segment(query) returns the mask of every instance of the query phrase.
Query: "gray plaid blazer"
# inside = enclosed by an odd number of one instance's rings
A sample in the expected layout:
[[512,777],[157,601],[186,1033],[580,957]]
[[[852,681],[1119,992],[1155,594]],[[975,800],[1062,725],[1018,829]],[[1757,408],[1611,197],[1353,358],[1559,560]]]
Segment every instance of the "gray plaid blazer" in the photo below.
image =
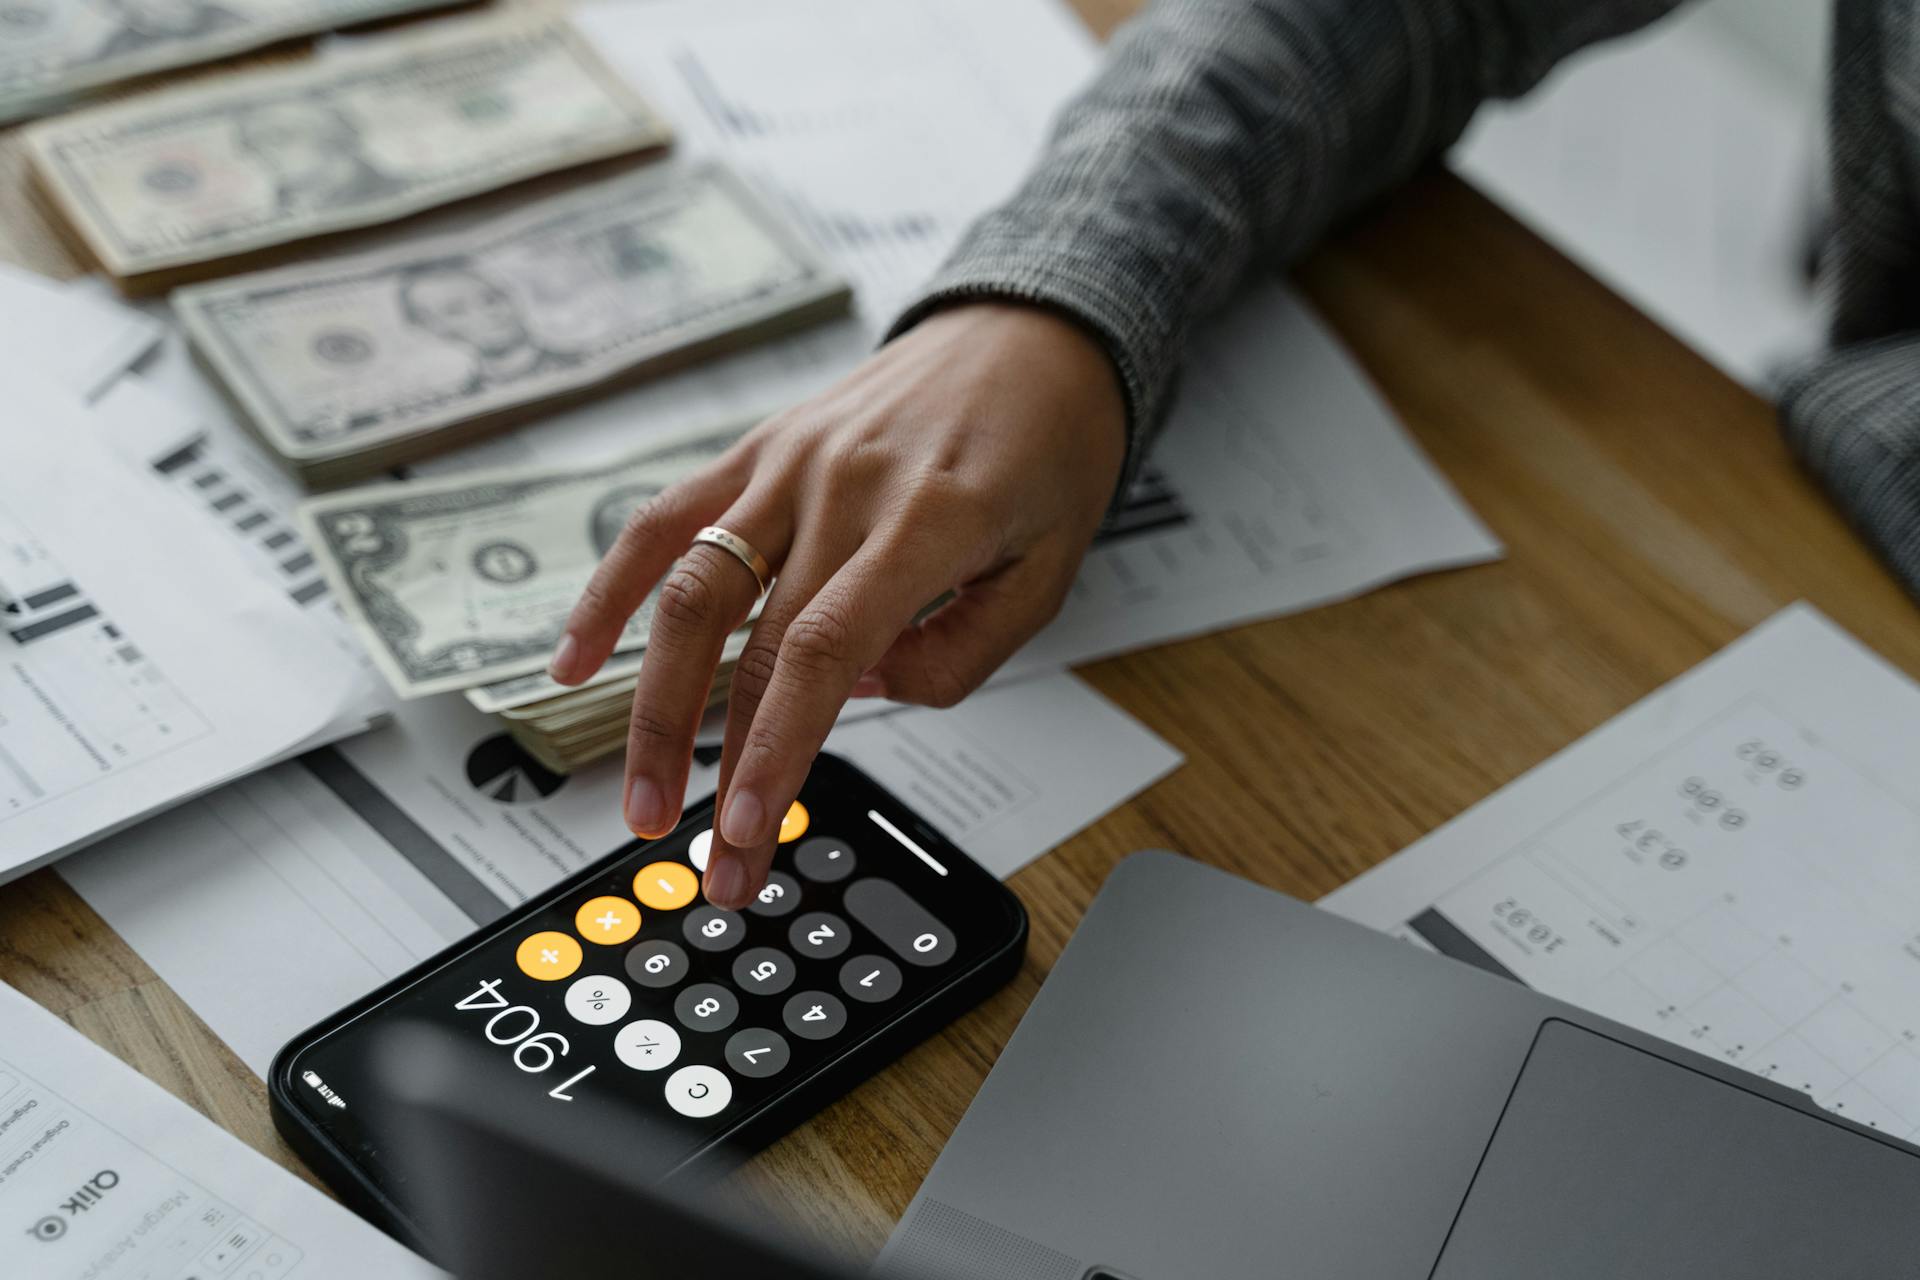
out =
[[[1117,33],[1101,74],[1062,114],[1045,153],[1014,198],[976,223],[894,332],[939,307],[970,298],[1014,298],[1065,310],[1103,339],[1120,373],[1130,412],[1129,475],[1160,421],[1189,332],[1254,269],[1286,266],[1343,216],[1405,179],[1457,139],[1482,101],[1527,92],[1562,58],[1587,44],[1649,24],[1681,0],[1159,0]],[[1837,0],[1830,119],[1836,216],[1822,271],[1833,312],[1830,352],[1785,377],[1778,404],[1790,445],[1912,591],[1920,594],[1920,17],[1913,0]]]

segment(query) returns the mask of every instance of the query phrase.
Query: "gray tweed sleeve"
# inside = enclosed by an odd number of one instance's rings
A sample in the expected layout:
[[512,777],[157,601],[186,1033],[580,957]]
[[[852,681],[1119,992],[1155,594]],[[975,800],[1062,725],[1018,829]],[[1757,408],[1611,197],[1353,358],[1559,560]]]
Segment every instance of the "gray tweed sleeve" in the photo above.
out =
[[1286,265],[1339,218],[1413,172],[1457,138],[1482,101],[1528,90],[1562,57],[1583,45],[1639,26],[1675,7],[1680,0],[1159,0],[1118,31],[1096,81],[1057,119],[1050,144],[1011,201],[980,219],[892,331],[901,332],[935,309],[963,299],[1014,299],[1054,308],[1078,320],[1104,343],[1119,372],[1129,411],[1129,475],[1162,415],[1189,331],[1255,267]]

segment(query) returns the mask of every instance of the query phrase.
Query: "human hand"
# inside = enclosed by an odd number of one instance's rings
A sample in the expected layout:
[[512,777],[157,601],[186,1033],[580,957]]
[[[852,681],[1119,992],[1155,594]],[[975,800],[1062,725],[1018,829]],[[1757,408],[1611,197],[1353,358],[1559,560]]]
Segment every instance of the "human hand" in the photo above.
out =
[[[744,907],[765,883],[779,827],[845,701],[855,695],[948,707],[973,690],[1056,613],[1115,488],[1125,449],[1125,406],[1114,367],[1102,347],[1075,324],[1042,309],[978,302],[938,312],[886,346],[826,393],[762,423],[707,469],[660,494],[634,514],[576,605],[551,667],[560,683],[577,684],[603,665],[635,609],[664,576],[634,699],[623,792],[627,825],[643,837],[663,835],[678,824],[696,732],[725,640],[749,615],[758,590],[752,571],[720,548],[688,545],[700,528],[717,524],[759,549],[778,575],[732,675],[720,776],[718,818],[704,885],[707,900],[726,909]],[[955,596],[916,625],[916,614],[950,590]]]

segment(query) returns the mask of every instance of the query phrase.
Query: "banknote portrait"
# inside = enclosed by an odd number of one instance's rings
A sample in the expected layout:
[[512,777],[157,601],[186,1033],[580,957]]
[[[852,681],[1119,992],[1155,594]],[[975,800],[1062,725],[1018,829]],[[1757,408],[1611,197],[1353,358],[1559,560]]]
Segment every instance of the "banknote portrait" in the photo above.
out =
[[317,97],[310,100],[279,101],[240,110],[238,120],[240,148],[272,176],[278,204],[283,211],[320,210],[365,203],[401,192],[406,183],[383,172],[365,153],[362,129],[342,111]]
[[242,25],[243,19],[228,8],[212,0],[92,0],[103,14],[118,25],[94,54],[95,60],[105,60],[140,53],[156,46],[202,38]]
[[404,273],[398,286],[402,313],[407,322],[441,340],[468,350],[475,360],[472,390],[518,381],[573,366],[576,358],[542,345],[531,332],[517,302],[508,291],[461,259],[422,265]]

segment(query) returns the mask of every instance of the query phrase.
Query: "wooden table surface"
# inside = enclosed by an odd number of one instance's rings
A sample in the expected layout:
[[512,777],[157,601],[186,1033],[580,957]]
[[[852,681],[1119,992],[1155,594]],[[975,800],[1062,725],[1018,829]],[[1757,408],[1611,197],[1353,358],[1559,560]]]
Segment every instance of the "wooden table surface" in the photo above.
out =
[[[869,1254],[890,1231],[1112,865],[1135,848],[1165,845],[1305,899],[1329,891],[1540,762],[1793,600],[1805,597],[1907,672],[1920,675],[1920,625],[1914,607],[1785,452],[1769,409],[1460,182],[1436,172],[1341,234],[1297,274],[1430,456],[1509,548],[1504,562],[1395,584],[1357,600],[1084,667],[1090,683],[1186,753],[1184,768],[1011,879],[1033,919],[1029,960],[1010,987],[755,1159],[741,1181],[824,1237]],[[270,1127],[263,1084],[51,870],[0,887],[0,976],[275,1160],[307,1176]],[[0,133],[0,256],[63,277],[79,269],[24,193],[15,139]],[[1079,8],[1103,34],[1133,6],[1130,0],[1080,0]]]

